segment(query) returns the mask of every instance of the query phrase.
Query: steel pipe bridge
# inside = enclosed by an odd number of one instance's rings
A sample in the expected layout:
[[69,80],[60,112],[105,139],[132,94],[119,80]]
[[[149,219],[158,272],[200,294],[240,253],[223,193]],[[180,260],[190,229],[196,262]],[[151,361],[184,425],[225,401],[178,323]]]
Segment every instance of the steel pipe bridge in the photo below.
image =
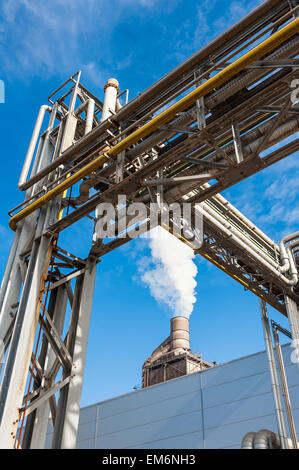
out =
[[[125,196],[123,206],[129,209],[135,203],[143,203],[148,211],[151,205],[192,203],[188,227],[195,237],[199,235],[193,221],[198,213],[203,219],[200,247],[182,236],[173,217],[164,227],[242,285],[289,318],[293,339],[299,339],[298,301],[299,297],[298,274],[299,232],[290,235],[277,244],[218,193],[298,151],[299,105],[296,96],[298,85],[299,1],[268,0],[232,27],[128,103],[128,91],[120,93],[118,81],[110,78],[105,86],[105,97],[103,103],[81,83],[81,71],[77,72],[48,97],[49,105],[41,105],[19,181],[19,189],[25,193],[24,202],[11,210],[9,224],[15,233],[0,292],[0,339],[5,344],[6,356],[0,391],[0,448],[43,448],[50,414],[54,428],[52,448],[75,448],[82,386],[97,263],[106,254],[133,239],[129,233],[139,227],[139,234],[150,229],[150,212],[136,220],[132,213],[127,222],[126,233],[120,235],[120,220],[115,220],[116,235],[112,239],[103,236],[101,202],[119,206],[119,196]],[[59,236],[63,230],[71,231],[82,218],[90,220],[90,253],[84,260],[61,246]],[[66,325],[66,309],[71,308],[70,322]],[[121,96],[126,93],[126,103],[121,106]]]

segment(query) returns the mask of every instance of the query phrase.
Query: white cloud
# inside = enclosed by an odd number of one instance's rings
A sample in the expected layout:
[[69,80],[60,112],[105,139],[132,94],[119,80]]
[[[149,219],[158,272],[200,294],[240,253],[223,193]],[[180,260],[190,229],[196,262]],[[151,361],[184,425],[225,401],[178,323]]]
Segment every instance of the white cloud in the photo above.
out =
[[178,30],[174,38],[173,45],[178,61],[182,61],[187,56],[196,51],[211,41],[260,4],[264,0],[250,0],[246,2],[239,0],[235,0],[229,3],[222,0],[203,0],[198,3],[195,21],[194,18],[190,18],[190,21],[186,21]]
[[[0,50],[0,58],[2,65],[1,74],[5,73],[8,78],[22,75],[24,79],[35,76],[48,77],[55,75],[62,76],[71,75],[75,70],[82,68],[89,74],[89,78],[97,84],[102,76],[106,71],[101,62],[104,60],[109,66],[113,64],[115,69],[124,69],[131,64],[132,54],[125,58],[119,57],[115,66],[110,43],[111,38],[115,29],[122,21],[126,12],[139,7],[152,8],[157,0],[112,0],[108,2],[104,0],[86,0],[82,2],[78,0],[0,0],[0,10],[2,10],[2,17],[0,21],[0,31],[4,32],[6,47],[2,46]],[[106,80],[108,75],[104,75]]]

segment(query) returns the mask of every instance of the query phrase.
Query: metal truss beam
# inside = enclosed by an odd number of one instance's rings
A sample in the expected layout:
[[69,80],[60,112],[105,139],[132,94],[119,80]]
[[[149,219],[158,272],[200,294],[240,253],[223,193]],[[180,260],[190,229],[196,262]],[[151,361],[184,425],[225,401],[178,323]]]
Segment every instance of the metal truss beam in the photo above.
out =
[[[268,0],[233,27],[124,106],[117,105],[117,98],[121,95],[114,80],[110,91],[114,97],[108,107],[80,83],[80,70],[49,96],[52,109],[48,128],[40,137],[30,178],[19,186],[26,191],[25,201],[10,211],[42,208],[19,221],[0,292],[0,339],[4,339],[7,355],[0,392],[0,445],[4,447],[43,448],[50,416],[53,427],[52,448],[75,448],[96,268],[99,258],[130,241],[136,228],[129,217],[128,232],[109,241],[101,236],[96,208],[102,202],[110,202],[116,207],[119,195],[125,195],[128,206],[133,202],[168,204],[190,202],[194,209],[203,200],[215,218],[223,217],[220,224],[207,217],[203,225],[203,245],[195,251],[253,293],[290,318],[293,337],[299,337],[297,295],[284,281],[289,279],[279,272],[279,247],[218,194],[222,191],[299,150],[299,140],[296,135],[299,123],[298,110],[290,102],[291,82],[296,76],[299,62],[297,58],[299,39],[296,31],[298,8],[291,8],[288,0]],[[84,216],[94,223],[94,237],[89,256],[83,260],[57,244],[57,237],[62,230],[69,229]],[[153,225],[149,217],[138,221],[138,234],[146,233]],[[167,227],[158,217],[156,221],[176,236],[177,225],[172,219]],[[226,236],[221,227],[233,226],[235,238]],[[280,148],[272,148],[286,138],[293,139]],[[68,301],[71,312],[69,324],[65,325]],[[34,204],[41,199],[47,202],[39,207]],[[192,229],[194,210],[187,228]],[[180,236],[180,240],[192,247],[192,243]],[[248,248],[244,249],[244,237],[248,238]],[[116,220],[116,234],[122,224]],[[24,387],[29,376],[27,394]],[[22,427],[26,416],[25,432]]]

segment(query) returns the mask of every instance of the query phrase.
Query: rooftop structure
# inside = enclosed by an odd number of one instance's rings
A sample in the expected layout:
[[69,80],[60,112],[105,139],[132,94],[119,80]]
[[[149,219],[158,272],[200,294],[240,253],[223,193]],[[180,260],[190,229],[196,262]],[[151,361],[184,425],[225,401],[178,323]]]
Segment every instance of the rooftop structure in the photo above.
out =
[[[292,339],[299,341],[298,301],[298,231],[276,243],[224,198],[220,192],[286,158],[299,149],[298,127],[299,121],[298,106],[293,98],[295,80],[298,76],[299,9],[297,0],[267,0],[241,20],[132,100],[121,105],[120,98],[126,92],[114,78],[106,82],[103,102],[83,85],[79,70],[48,96],[48,103],[40,107],[17,188],[24,193],[24,201],[9,211],[9,226],[15,233],[0,290],[0,338],[6,350],[6,359],[2,373],[0,391],[0,448],[44,448],[49,414],[53,420],[52,448],[75,448],[78,427],[81,395],[97,264],[106,254],[131,241],[136,234],[136,223],[140,235],[156,225],[161,225],[260,299],[281,447],[287,446],[270,338],[266,302],[289,318]],[[89,254],[84,260],[62,244],[60,234],[65,230],[72,234],[75,226],[83,218],[90,224],[85,236]],[[164,204],[177,203],[181,209],[189,202],[190,214],[178,220],[171,214],[167,223],[163,222]],[[204,361],[188,352],[187,342],[176,347],[176,337],[156,354],[172,344],[172,355],[179,348],[186,361],[204,367]],[[116,213],[109,220],[113,236],[107,236],[101,204],[110,204]],[[129,213],[134,203],[142,203],[145,210],[138,220]],[[156,204],[158,216],[154,218],[150,210],[151,203]],[[120,207],[126,207],[125,233]],[[295,340],[296,351],[299,357],[299,342]],[[65,314],[71,309],[70,322]],[[210,374],[212,368],[199,373]]]

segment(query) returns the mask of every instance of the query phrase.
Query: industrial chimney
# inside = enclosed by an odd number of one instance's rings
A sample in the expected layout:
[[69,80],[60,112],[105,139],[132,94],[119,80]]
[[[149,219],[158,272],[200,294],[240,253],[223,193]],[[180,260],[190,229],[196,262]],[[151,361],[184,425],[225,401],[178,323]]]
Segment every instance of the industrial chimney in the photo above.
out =
[[142,387],[144,388],[156,384],[181,376],[193,373],[213,366],[202,359],[200,355],[193,353],[190,349],[189,326],[189,319],[185,317],[179,316],[171,319],[170,324],[170,336],[154,350],[151,356],[144,362],[142,370]]
[[181,350],[190,351],[189,324],[189,319],[185,317],[175,317],[171,319],[171,335],[170,333],[171,341],[171,350]]

